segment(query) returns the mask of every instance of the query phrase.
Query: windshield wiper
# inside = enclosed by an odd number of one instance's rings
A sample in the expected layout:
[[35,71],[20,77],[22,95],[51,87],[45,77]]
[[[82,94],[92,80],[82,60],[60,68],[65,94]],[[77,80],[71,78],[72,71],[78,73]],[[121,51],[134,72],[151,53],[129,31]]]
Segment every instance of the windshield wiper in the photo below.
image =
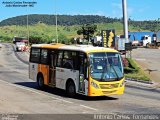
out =
[[99,80],[103,81],[103,78],[106,72],[106,65],[104,69],[103,70],[103,74],[102,72],[101,79]]
[[[103,74],[102,72],[101,79],[99,80],[103,81],[103,78],[106,72],[108,74],[107,72],[108,68],[107,70],[108,61],[108,59],[106,63],[106,60],[104,60],[105,62],[105,67],[104,65],[105,68],[103,70]],[[109,77],[105,77],[104,81],[105,80],[110,80],[110,74]]]
[[115,69],[113,65],[111,63],[110,65],[113,69],[113,70],[116,75],[118,81],[119,79],[119,78],[118,74]]

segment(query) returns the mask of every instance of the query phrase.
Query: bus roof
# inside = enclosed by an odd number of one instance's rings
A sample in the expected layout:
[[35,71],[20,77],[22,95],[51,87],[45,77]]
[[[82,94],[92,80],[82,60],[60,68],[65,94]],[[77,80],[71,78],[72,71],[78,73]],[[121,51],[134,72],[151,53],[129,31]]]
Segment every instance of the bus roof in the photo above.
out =
[[111,48],[97,47],[90,45],[72,45],[58,44],[35,44],[31,46],[34,47],[42,48],[53,49],[57,49],[68,50],[79,51],[88,52],[86,53],[93,52],[104,52],[102,51],[111,52],[118,52],[116,50]]

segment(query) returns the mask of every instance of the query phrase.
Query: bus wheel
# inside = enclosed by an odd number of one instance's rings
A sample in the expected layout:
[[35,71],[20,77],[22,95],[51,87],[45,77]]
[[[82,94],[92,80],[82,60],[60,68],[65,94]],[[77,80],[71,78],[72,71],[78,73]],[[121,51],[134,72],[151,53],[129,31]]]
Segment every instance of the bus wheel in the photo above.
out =
[[70,80],[67,84],[66,89],[67,95],[70,97],[74,97],[76,93],[75,90],[75,86],[73,82],[71,81]]
[[40,89],[44,89],[44,79],[42,75],[40,73],[37,78],[37,82],[38,86]]

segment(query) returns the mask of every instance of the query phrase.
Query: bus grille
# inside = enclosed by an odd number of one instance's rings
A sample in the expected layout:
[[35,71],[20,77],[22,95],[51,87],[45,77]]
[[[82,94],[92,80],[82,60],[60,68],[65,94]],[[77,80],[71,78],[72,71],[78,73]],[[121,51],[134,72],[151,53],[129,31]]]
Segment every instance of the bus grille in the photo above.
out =
[[118,88],[119,84],[120,83],[115,83],[117,84],[100,84],[100,88],[103,89],[109,89]]
[[113,90],[115,91],[103,91],[102,90],[103,94],[107,95],[108,94],[114,93],[118,90]]

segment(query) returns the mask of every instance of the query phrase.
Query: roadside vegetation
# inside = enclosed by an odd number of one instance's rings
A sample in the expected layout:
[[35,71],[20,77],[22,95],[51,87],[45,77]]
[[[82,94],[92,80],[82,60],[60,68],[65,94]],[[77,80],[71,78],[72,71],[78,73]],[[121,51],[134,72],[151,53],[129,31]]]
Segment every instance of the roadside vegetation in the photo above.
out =
[[136,80],[141,80],[150,81],[150,79],[139,66],[136,62],[137,61],[132,60],[134,59],[129,58],[125,58],[123,59],[124,63],[124,67],[125,77],[128,78]]
[[[9,18],[0,22],[0,40],[5,41],[12,41],[13,36],[24,37],[28,38],[28,31],[29,31],[30,42],[34,41],[36,43],[48,43],[53,41],[57,38],[56,37],[55,15],[38,15],[34,14],[32,15],[28,15],[28,30],[27,28],[27,15],[17,16],[18,17]],[[75,16],[67,15],[58,15],[58,22],[57,20],[58,26],[58,36],[59,42],[70,43],[75,37],[78,38],[82,38],[83,36],[79,34],[78,36],[77,31],[81,29],[84,25],[89,24],[93,24],[97,26],[97,29],[95,33],[94,31],[94,35],[99,35],[101,34],[101,30],[114,29],[115,29],[116,35],[122,35],[123,33],[123,25],[122,18],[112,18],[103,16],[93,15],[73,15]],[[135,21],[129,18],[129,31],[147,31],[145,30],[152,31],[156,31],[160,28],[160,23],[159,19],[154,21]]]
[[[29,29],[29,34],[30,42],[34,41],[36,43],[48,43],[54,41],[56,38],[56,26],[54,25],[49,25],[42,23],[36,23],[38,24],[30,25],[28,26],[28,30],[26,25],[21,26],[17,25],[6,26],[0,27],[0,40],[7,41],[12,41],[12,40],[14,36],[22,37],[26,37],[26,39],[28,35],[28,31]],[[79,30],[84,26],[82,25],[81,25],[63,26],[58,25],[58,37],[60,44],[63,40],[66,43],[71,42],[75,37],[77,38],[81,38],[84,36],[82,35],[78,35],[77,32]],[[117,35],[123,34],[123,24],[119,22],[116,22],[112,23],[103,23],[93,24],[97,26],[97,30],[95,31],[94,35],[99,35],[101,34],[101,30],[111,29],[115,29]],[[136,28],[132,26],[132,30],[136,29]]]

